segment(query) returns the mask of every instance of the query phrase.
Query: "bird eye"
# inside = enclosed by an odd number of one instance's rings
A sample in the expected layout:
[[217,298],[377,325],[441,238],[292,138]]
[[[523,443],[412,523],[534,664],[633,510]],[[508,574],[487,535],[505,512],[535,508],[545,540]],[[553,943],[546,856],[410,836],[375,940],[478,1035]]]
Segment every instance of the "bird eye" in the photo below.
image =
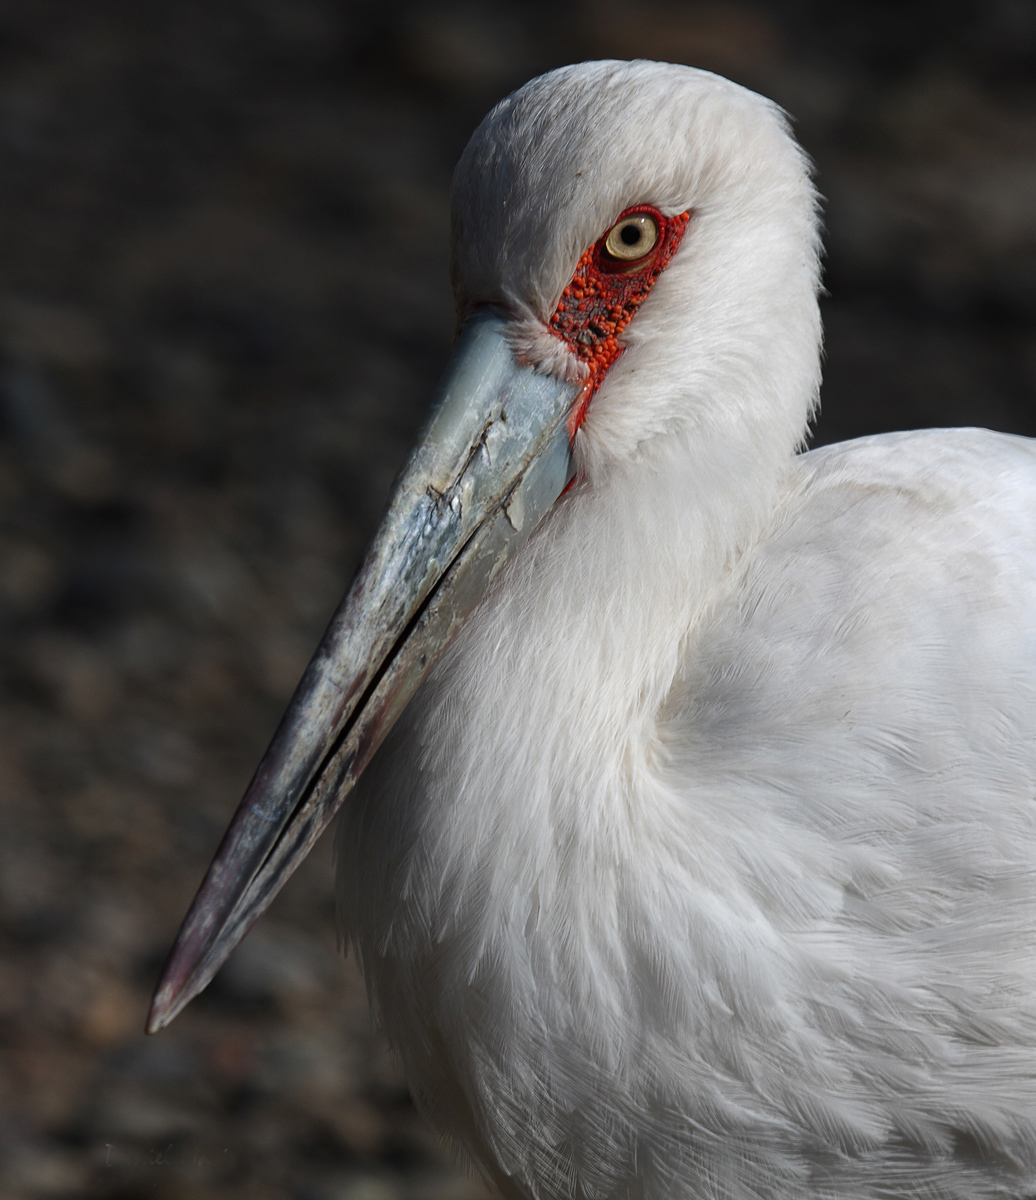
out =
[[608,233],[605,240],[605,251],[614,258],[625,261],[640,259],[649,253],[657,243],[659,230],[656,220],[649,213],[634,213],[617,222]]

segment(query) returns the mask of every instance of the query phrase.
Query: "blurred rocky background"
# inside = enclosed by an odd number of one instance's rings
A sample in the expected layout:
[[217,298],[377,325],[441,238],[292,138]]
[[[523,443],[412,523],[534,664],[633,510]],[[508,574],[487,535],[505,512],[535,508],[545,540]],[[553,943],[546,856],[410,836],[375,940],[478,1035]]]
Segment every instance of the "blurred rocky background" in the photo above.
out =
[[1036,435],[1036,7],[1029,0],[880,4],[846,0],[767,2],[348,3],[319,0],[5,0],[0,5],[0,796],[0,1196],[189,1200],[461,1200],[483,1194],[427,1133],[369,1019],[361,982],[335,949],[329,846],[323,844],[208,992],[164,1035],[144,1040],[140,1030],[157,969],[225,823],[359,554],[450,345],[452,318],[447,278],[448,191],[453,161],[491,103],[537,72],[588,56],[653,57],[706,66],[775,97],[793,114],[828,201],[827,378],[818,441],[901,427],[972,423]]

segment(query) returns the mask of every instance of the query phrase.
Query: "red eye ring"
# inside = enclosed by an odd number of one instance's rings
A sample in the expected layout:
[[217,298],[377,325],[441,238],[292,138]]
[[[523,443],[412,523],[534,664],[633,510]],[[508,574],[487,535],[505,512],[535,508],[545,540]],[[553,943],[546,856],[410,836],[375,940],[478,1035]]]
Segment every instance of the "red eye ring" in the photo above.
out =
[[[620,336],[676,252],[692,216],[691,210],[667,217],[650,205],[636,205],[625,210],[599,239],[584,252],[549,321],[549,328],[588,369],[585,386],[573,409],[569,424],[570,434],[574,437],[605,374],[622,352]],[[650,216],[658,228],[658,235],[651,249],[640,258],[624,261],[616,259],[607,250],[607,239],[614,229],[630,217],[641,214]]]

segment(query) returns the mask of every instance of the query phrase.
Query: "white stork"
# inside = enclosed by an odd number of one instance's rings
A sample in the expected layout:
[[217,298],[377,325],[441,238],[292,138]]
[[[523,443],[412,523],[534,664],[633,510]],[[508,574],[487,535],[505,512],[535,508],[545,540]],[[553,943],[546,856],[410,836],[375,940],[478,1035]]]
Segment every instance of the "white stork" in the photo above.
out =
[[[185,923],[155,999],[150,1028],[162,1027],[210,978],[338,808],[341,922],[417,1097],[508,1196],[539,1200],[1019,1197],[1036,1191],[1036,449],[1030,441],[969,429],[879,436],[799,455],[819,386],[818,229],[807,163],[773,104],[710,73],[648,62],[595,62],[554,71],[498,104],[475,133],[455,174],[453,277],[463,332],[430,420],[399,481],[365,564],[329,628]],[[351,787],[386,736],[360,787]]]

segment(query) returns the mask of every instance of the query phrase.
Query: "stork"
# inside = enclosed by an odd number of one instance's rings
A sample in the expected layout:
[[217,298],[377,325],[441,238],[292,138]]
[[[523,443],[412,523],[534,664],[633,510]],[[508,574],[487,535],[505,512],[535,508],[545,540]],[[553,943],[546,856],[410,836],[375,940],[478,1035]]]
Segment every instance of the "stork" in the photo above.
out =
[[338,810],[338,890],[342,926],[417,1098],[509,1198],[1016,1198],[1036,1189],[1036,446],[1027,440],[970,429],[885,435],[800,454],[819,387],[818,228],[808,165],[775,105],[717,76],[682,66],[610,60],[560,69],[533,81],[499,104],[477,129],[456,170],[453,209],[453,278],[462,331],[437,399],[358,575],[333,619],[186,919],[155,996],[149,1028],[161,1028],[205,985]]

